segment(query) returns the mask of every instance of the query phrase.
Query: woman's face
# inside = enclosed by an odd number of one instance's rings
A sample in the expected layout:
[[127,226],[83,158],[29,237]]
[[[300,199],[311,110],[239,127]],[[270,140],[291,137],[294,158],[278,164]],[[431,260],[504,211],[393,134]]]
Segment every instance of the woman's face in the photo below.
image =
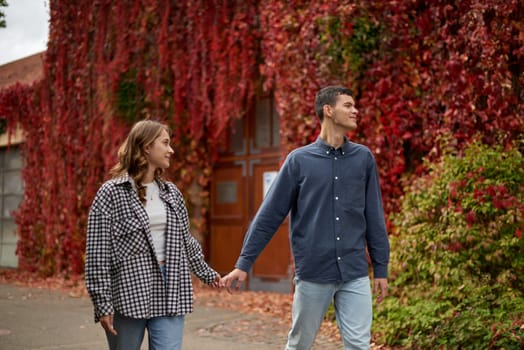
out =
[[165,169],[169,168],[170,164],[170,158],[174,152],[170,145],[170,139],[169,135],[166,130],[162,130],[161,134],[156,138],[152,144],[147,147],[145,151],[148,162],[150,167],[154,169],[159,168]]

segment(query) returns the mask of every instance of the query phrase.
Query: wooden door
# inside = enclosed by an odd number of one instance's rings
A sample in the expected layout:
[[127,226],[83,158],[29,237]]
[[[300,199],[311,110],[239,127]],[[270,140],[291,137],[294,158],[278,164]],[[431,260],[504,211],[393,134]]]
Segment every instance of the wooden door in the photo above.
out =
[[[277,280],[285,278],[289,276],[290,259],[289,246],[288,227],[287,220],[285,220],[257,260],[254,265],[253,270],[253,276],[261,279],[279,281]],[[271,162],[267,164],[253,164],[253,185],[252,198],[254,207],[258,209],[270,184],[271,178],[275,175],[278,170],[278,164]]]
[[[281,158],[280,143],[278,136],[278,117],[275,112],[271,99],[264,99],[258,102],[253,111],[244,118],[236,121],[232,127],[235,131],[232,135],[227,149],[223,151],[213,170],[211,193],[209,252],[211,266],[223,275],[231,271],[240,253],[245,234],[263,199],[271,180],[278,170]],[[269,244],[258,258],[249,274],[248,285],[250,289],[264,290],[291,291],[291,256],[288,235],[287,219],[280,227]]]
[[246,228],[245,226],[247,211],[247,205],[245,195],[247,191],[245,174],[245,162],[239,162],[235,163],[222,164],[214,170],[213,179],[211,186],[211,208],[210,257],[211,266],[221,274],[227,273],[233,268],[241,249]]

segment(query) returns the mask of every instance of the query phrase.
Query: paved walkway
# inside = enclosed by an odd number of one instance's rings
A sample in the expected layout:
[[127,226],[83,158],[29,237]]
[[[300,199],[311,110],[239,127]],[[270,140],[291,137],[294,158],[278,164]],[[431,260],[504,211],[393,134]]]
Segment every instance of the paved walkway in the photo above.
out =
[[[1,284],[0,289],[0,350],[80,350],[107,349],[105,337],[100,326],[92,322],[92,307],[88,297],[72,297],[64,292],[15,286],[10,284]],[[247,314],[203,305],[197,301],[194,313],[186,317],[183,350],[272,350],[284,348],[288,324],[284,325],[276,319],[256,314]],[[335,345],[318,339],[314,349],[319,350],[329,350],[340,349],[341,345]],[[145,343],[142,350],[148,350]]]

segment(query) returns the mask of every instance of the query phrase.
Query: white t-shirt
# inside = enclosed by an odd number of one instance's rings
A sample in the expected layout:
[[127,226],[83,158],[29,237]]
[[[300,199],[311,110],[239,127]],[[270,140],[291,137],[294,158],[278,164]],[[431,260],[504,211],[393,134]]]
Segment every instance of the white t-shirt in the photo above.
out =
[[165,233],[167,221],[167,218],[165,206],[159,195],[159,188],[156,182],[154,181],[151,183],[143,185],[146,187],[146,202],[145,209],[149,217],[151,232],[156,255],[158,261],[165,261]]

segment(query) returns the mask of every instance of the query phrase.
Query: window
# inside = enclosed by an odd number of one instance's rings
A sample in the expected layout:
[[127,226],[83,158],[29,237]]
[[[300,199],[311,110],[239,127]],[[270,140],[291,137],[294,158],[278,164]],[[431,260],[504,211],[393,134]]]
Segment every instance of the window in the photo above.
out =
[[275,148],[280,148],[280,132],[279,117],[275,107],[274,99],[267,97],[257,101],[256,107],[255,124],[255,142],[254,149]]
[[23,184],[21,178],[22,163],[19,148],[15,146],[0,149],[0,238],[0,266],[5,267],[18,267],[18,260],[15,254],[16,250],[17,242],[16,226],[14,218],[12,216],[12,212],[17,209],[23,197]]
[[241,118],[233,118],[230,122],[228,140],[226,144],[220,146],[219,153],[224,156],[240,156],[257,155],[263,152],[277,152],[280,148],[280,119],[275,107],[274,99],[270,97],[264,97],[256,101],[254,109]]

